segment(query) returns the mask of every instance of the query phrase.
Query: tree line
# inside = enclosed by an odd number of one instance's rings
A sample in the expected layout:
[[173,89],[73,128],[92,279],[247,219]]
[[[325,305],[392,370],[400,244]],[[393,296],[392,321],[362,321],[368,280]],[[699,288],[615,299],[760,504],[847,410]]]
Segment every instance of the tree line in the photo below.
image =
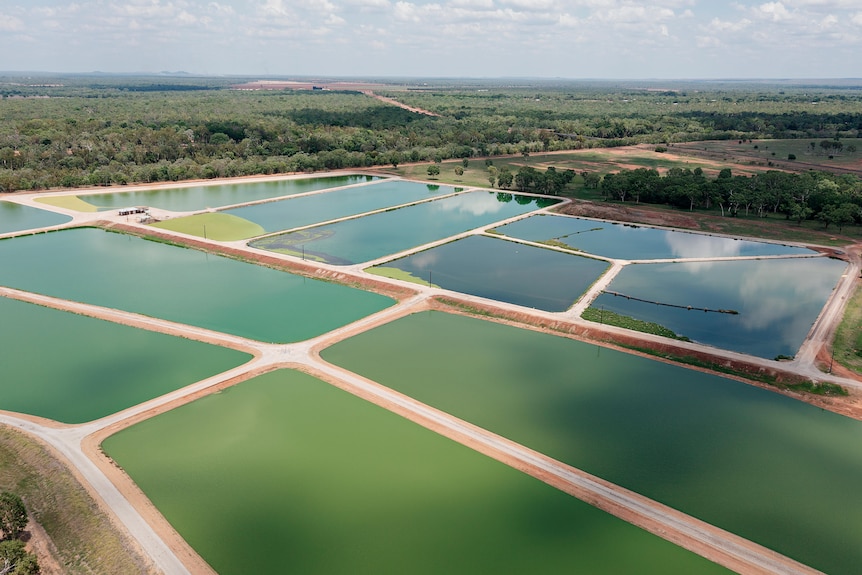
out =
[[840,230],[843,226],[862,223],[862,180],[853,175],[837,175],[821,172],[793,173],[770,171],[750,176],[733,175],[731,169],[725,168],[714,178],[707,177],[700,168],[693,169],[672,168],[662,175],[654,169],[641,168],[607,174],[602,177],[586,173],[582,174],[586,186],[598,189],[605,198],[625,202],[664,204],[688,210],[701,209],[720,210],[722,215],[768,217],[771,213],[799,223],[806,220],[818,220],[827,228],[832,224]]
[[[440,117],[430,117],[391,106],[355,92],[249,91],[228,90],[228,79],[98,79],[40,79],[30,86],[0,80],[0,142],[0,191],[107,185],[391,165],[412,162],[648,143],[660,144],[707,139],[795,137],[834,142],[859,135],[862,125],[862,90],[745,87],[700,85],[695,89],[654,92],[645,88],[579,84],[515,87],[484,84],[475,88],[442,86],[403,91],[378,90],[402,102],[437,113]],[[550,181],[526,182],[527,187],[556,186]],[[830,143],[828,153],[837,153],[838,144]]]

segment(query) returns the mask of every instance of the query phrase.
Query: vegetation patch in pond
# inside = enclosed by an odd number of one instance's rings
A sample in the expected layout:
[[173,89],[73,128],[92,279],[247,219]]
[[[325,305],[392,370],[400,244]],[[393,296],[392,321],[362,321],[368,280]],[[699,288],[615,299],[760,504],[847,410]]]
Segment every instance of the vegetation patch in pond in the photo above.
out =
[[128,473],[189,544],[221,575],[256,573],[404,573],[415,575],[498,573],[683,574],[727,573],[724,569],[507,466],[299,371],[283,370],[271,372],[128,428],[107,439],[102,447]]
[[[626,266],[612,282],[606,293],[601,294],[591,305],[611,312],[664,326],[674,332],[684,334],[696,342],[771,359],[778,355],[795,355],[846,267],[845,262],[824,258],[799,258],[732,261],[644,264]],[[725,313],[707,313],[703,309],[720,311]],[[621,293],[631,297],[618,297],[612,293]]]
[[205,213],[179,218],[169,219],[153,224],[153,227],[174,231],[220,241],[234,241],[264,234],[265,230],[259,225],[255,223],[236,216],[225,213]]
[[596,322],[605,325],[610,325],[641,332],[683,341],[690,341],[690,339],[684,336],[680,336],[668,328],[652,322],[647,322],[624,316],[603,308],[589,307],[583,312],[581,317],[586,320]]

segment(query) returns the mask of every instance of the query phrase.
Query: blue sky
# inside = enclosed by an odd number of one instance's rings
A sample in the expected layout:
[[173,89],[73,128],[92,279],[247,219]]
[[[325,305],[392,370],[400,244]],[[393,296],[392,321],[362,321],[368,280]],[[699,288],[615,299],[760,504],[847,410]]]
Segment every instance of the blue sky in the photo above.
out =
[[135,72],[184,71],[201,74],[364,76],[628,78],[862,78],[862,0],[805,0],[716,2],[697,0],[275,0],[0,0],[0,70],[71,72]]

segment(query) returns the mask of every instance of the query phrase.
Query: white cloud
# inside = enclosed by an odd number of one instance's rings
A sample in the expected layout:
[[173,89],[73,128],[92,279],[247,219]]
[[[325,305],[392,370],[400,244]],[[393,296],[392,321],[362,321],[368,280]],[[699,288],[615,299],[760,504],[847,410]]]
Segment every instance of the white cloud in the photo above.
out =
[[0,31],[11,32],[16,32],[24,29],[24,23],[18,18],[14,16],[0,13]]
[[709,28],[718,32],[737,32],[747,29],[752,23],[752,21],[745,18],[734,22],[730,21],[723,21],[715,17],[709,24]]
[[775,22],[784,21],[791,18],[791,14],[787,9],[782,2],[770,2],[756,7],[756,13],[759,13],[763,17],[771,20]]

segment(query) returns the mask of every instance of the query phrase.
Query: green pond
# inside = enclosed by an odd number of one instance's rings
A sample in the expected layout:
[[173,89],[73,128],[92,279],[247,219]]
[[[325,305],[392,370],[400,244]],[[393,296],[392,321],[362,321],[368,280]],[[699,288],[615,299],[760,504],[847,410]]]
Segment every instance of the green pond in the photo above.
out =
[[514,304],[555,312],[566,310],[593,284],[608,267],[606,262],[484,236],[471,236],[372,268],[371,272],[385,274],[387,270],[394,269],[407,273],[417,281],[435,285],[443,288]]
[[384,325],[323,350],[323,358],[437,408],[610,481],[761,544],[832,575],[855,574],[862,563],[862,423],[751,385],[559,337],[439,312],[424,312]]
[[297,194],[348,185],[374,181],[380,178],[364,175],[344,175],[305,179],[288,179],[265,182],[249,182],[237,184],[220,184],[188,187],[80,195],[81,199],[100,208],[111,209],[138,206],[145,206],[178,212],[193,211]]
[[185,339],[147,331],[0,297],[0,363],[3,373],[0,383],[0,409],[34,415],[72,424],[98,419],[240,365],[251,358],[249,354]]
[[476,191],[421,204],[300,231],[292,232],[254,241],[249,245],[262,249],[293,254],[304,253],[305,257],[337,265],[347,265],[375,259],[519,215],[554,204],[559,200],[499,193]]
[[[846,267],[846,262],[825,258],[782,259],[630,265],[624,268],[606,290],[649,301],[639,301],[606,293],[599,296],[591,306],[665,326],[678,334],[700,343],[771,359],[779,355],[794,356],[804,340]],[[735,310],[737,314],[688,310],[687,306],[719,310]],[[657,305],[649,302],[678,305],[684,308]]]
[[814,254],[813,250],[779,244],[734,239],[687,232],[664,230],[629,224],[604,222],[596,220],[542,214],[500,227],[497,231],[511,237],[538,242],[552,240],[563,243],[577,250],[610,258],[632,260],[655,259],[728,257],[776,255]]
[[250,221],[260,225],[268,232],[287,230],[380,209],[413,202],[455,192],[454,187],[425,184],[403,181],[384,181],[372,185],[336,190],[324,193],[232,209],[224,212]]
[[0,284],[71,300],[130,311],[268,342],[290,342],[311,338],[386,308],[393,303],[390,298],[348,287],[312,279],[201,252],[92,228],[85,228],[23,237],[0,241]]
[[126,470],[176,529],[220,575],[257,573],[386,574],[494,573],[685,574],[727,573],[724,569],[516,471],[365,401],[299,372],[277,370],[136,425],[107,439],[102,448]]
[[19,231],[63,224],[71,221],[71,217],[11,202],[0,200],[0,234],[4,234]]

